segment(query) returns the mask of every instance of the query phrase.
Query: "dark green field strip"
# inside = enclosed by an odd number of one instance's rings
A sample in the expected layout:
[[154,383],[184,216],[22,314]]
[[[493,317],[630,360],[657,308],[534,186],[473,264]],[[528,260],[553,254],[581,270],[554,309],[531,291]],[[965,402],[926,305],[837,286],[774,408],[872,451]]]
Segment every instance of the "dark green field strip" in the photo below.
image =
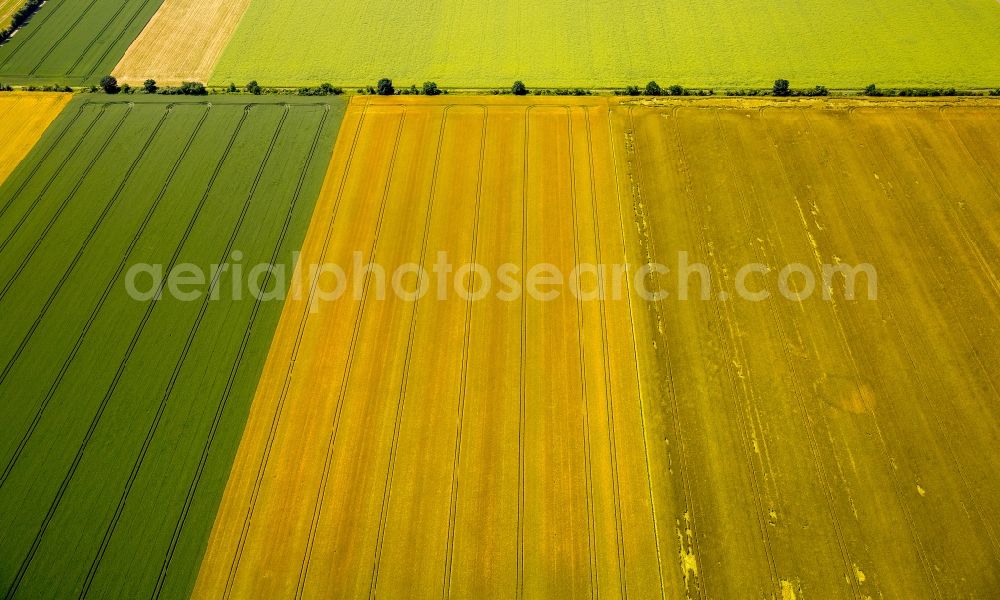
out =
[[[46,190],[47,194],[39,196],[0,245],[0,255],[5,265],[0,270],[0,301],[12,290],[34,257],[39,256],[39,263],[49,269],[58,269],[65,245],[75,245],[80,220],[89,218],[95,207],[85,200],[96,196],[107,190],[120,187],[136,165],[135,161],[121,160],[134,148],[138,148],[138,158],[143,157],[166,118],[164,114],[151,133],[146,133],[143,121],[139,119],[128,120],[132,112],[131,106],[119,111],[105,111],[104,116],[115,112],[106,123],[112,126],[106,133],[102,132],[103,142],[87,163],[79,178],[56,176],[54,185]],[[116,192],[109,200],[114,203],[121,195]]]
[[0,76],[6,81],[21,83],[61,82],[78,84],[91,83],[110,72],[130,44],[157,10],[163,0],[48,0],[31,21],[6,44],[0,47]]
[[[27,268],[17,285],[24,290],[0,301],[19,311],[18,333],[0,344],[6,357],[21,349],[0,389],[5,429],[0,436],[0,458],[8,470],[0,484],[0,590],[19,597],[92,595],[98,597],[185,596],[192,585],[282,303],[259,302],[243,291],[243,300],[233,300],[234,272],[226,271],[197,289],[219,289],[219,300],[184,302],[168,294],[157,302],[139,302],[126,296],[123,270],[136,263],[195,264],[205,269],[239,252],[246,267],[273,260],[290,270],[291,253],[298,248],[316,198],[342,111],[342,106],[256,104],[246,111],[241,104],[181,105],[167,113],[164,104],[138,103],[127,119],[146,122],[145,135],[127,158],[120,156],[120,175],[102,196],[91,190],[94,209],[89,219],[76,221],[78,230],[49,274]],[[148,139],[147,154],[157,160],[137,156]],[[119,189],[117,204],[104,211]]]

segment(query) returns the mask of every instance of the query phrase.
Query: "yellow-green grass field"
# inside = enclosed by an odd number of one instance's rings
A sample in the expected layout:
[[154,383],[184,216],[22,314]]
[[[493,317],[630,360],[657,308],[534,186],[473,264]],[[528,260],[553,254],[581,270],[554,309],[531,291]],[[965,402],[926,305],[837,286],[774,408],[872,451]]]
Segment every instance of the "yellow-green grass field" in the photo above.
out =
[[367,85],[384,76],[406,85],[431,80],[447,86],[482,87],[508,86],[517,78],[536,86],[618,86],[656,80],[661,83],[720,88],[769,85],[780,76],[798,85],[858,88],[874,83],[886,86],[1000,87],[1000,4],[995,0],[848,0],[839,2],[778,0],[738,1],[641,0],[577,2],[558,0],[543,2],[465,2],[407,3],[390,0],[362,2],[330,2],[326,0],[254,0],[211,79],[221,85],[258,80],[265,85],[314,85],[328,80],[337,85]]
[[[186,597],[192,586],[281,307],[282,301],[245,293],[236,266],[269,263],[290,269],[318,193],[343,108],[341,101],[276,101],[216,98],[211,102],[136,96],[129,102],[111,96],[77,96],[0,190],[0,500],[0,594],[8,598],[69,597]],[[165,277],[182,264],[198,265],[206,276],[184,289],[201,293],[186,300],[166,289],[159,300],[148,292],[162,289],[149,274],[136,278],[140,297],[127,292],[134,265],[159,265]],[[276,275],[257,278],[264,290],[280,288],[283,280]],[[210,265],[226,263],[232,267],[213,276]]]

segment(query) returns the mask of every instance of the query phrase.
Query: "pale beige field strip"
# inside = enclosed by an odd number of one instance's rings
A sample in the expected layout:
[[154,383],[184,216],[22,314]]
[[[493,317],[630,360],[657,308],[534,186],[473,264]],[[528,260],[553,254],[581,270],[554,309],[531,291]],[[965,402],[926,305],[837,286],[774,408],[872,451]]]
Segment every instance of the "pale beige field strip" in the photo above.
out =
[[[348,110],[300,261],[304,292],[286,303],[194,591],[194,597],[409,597],[860,598],[987,597],[1000,588],[997,389],[1000,358],[1000,122],[996,105],[827,103],[677,102],[650,107],[600,99],[355,98]],[[567,273],[579,263],[676,263],[678,251],[712,268],[711,300],[645,302],[626,277],[620,298],[580,301],[565,290],[555,301],[462,298],[379,299],[377,277],[358,273],[363,292],[310,308],[310,290],[331,290],[336,278],[324,273],[313,285],[301,265],[320,261],[350,266],[354,252],[389,268],[412,262],[430,268],[441,251],[457,266],[474,260],[495,274],[500,265],[552,263]],[[841,261],[878,267],[878,297],[875,301],[771,298],[761,302],[715,300],[745,263],[822,265]]]
[[0,147],[0,184],[6,179],[36,144],[48,127],[72,98],[71,94],[25,93],[16,92],[12,93],[0,93],[0,140],[4,140]]
[[165,0],[157,12],[127,50],[112,73],[121,81],[136,85],[153,78],[161,85],[176,85],[184,81],[206,82],[251,0]]

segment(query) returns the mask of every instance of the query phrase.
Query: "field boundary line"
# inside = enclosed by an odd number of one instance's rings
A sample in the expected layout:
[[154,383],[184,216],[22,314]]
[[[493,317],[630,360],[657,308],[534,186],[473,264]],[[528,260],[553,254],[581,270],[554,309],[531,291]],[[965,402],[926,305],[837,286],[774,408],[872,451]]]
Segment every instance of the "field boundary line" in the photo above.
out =
[[[354,321],[354,328],[336,406],[332,428],[328,442],[323,472],[318,490],[304,556],[301,563],[295,598],[299,600],[303,596],[311,562],[311,557],[323,510],[330,471],[339,430],[340,418],[350,385],[354,362],[363,324],[371,278],[371,270],[366,270],[361,297]],[[407,110],[404,106],[401,112],[387,174],[373,239],[369,253],[370,259],[374,260],[377,252],[388,199],[391,190],[400,140],[405,126]]]
[[[461,447],[463,438],[464,414],[467,393],[469,353],[474,306],[473,295],[470,291],[466,304],[465,330],[463,344],[463,356],[457,419],[457,431],[454,454],[449,514],[449,528],[446,548],[443,599],[450,597],[455,532],[457,525],[457,517]],[[481,208],[486,159],[486,145],[488,133],[489,109],[483,105],[483,132],[480,146],[479,167],[470,264],[477,264]],[[471,271],[469,290],[475,287],[476,271]]]
[[[948,435],[944,435],[945,441],[945,445],[948,449],[952,461],[955,465],[955,468],[961,479],[967,499],[972,505],[984,528],[995,553],[997,552],[997,542],[992,528],[986,520],[969,483],[963,470],[961,464],[954,452],[953,446]],[[980,354],[971,340],[960,318],[958,321],[958,328],[961,332],[962,336],[972,353],[976,357],[976,361],[994,393],[998,392],[994,386]],[[915,362],[909,346],[906,342],[898,321],[894,321],[893,327],[895,330],[910,365],[918,380],[922,380],[923,378],[920,370],[916,368]],[[889,158],[880,147],[879,153],[882,155],[883,161],[888,165],[894,179],[898,181],[901,179]],[[906,217],[907,228],[917,237],[921,237],[926,240],[932,238],[920,236],[912,221]],[[933,260],[926,260],[934,273],[935,280],[939,282],[942,280],[935,265]],[[945,415],[940,415],[937,410],[933,411],[937,423],[944,421],[947,414],[956,412],[952,410],[946,411]],[[926,394],[927,386],[919,386],[920,393],[925,399],[925,405],[931,406],[932,404]],[[934,180],[939,192],[943,195],[943,191],[933,173],[931,176]],[[895,193],[889,194],[884,187],[880,186],[887,197],[894,197],[899,195]],[[873,243],[881,249],[881,242],[875,237],[872,238]],[[907,204],[909,204],[911,195],[904,190],[903,195],[908,199]],[[931,170],[928,162],[921,155],[926,167]],[[903,303],[904,310],[900,312],[907,312],[907,305]],[[950,299],[945,302],[951,306],[950,296],[945,295]],[[932,431],[937,432],[938,427],[931,427]],[[949,399],[945,399],[949,406],[952,404]],[[918,322],[914,319],[909,319],[908,322]],[[911,148],[913,145],[913,139],[910,135],[911,143]],[[959,424],[959,429],[965,429]],[[918,148],[916,153],[921,154]],[[871,231],[870,225],[867,229]],[[808,125],[808,118],[805,118]],[[896,188],[892,188],[894,193]],[[921,252],[926,254],[926,250]],[[903,126],[906,127],[904,122]]]
[[[855,568],[843,534],[843,527],[836,512],[832,489],[823,463],[812,416],[803,398],[803,392],[800,385],[800,379],[789,351],[792,344],[778,315],[773,297],[768,297],[767,304],[772,321],[780,336],[785,363],[792,375],[791,381],[795,398],[801,414],[802,424],[806,431],[812,457],[813,465],[822,487],[844,565],[844,576],[848,581],[856,598],[863,598],[856,576],[852,576]],[[751,232],[753,226],[750,205],[755,206],[761,234],[765,233],[765,223],[759,202],[748,202],[742,187],[737,178],[734,161],[727,161],[730,178],[736,189],[744,225],[748,228],[747,233]],[[737,154],[723,125],[718,110],[714,111],[715,123],[727,155],[732,157]],[[767,239],[772,252],[764,252],[763,241],[759,245],[751,244],[757,257],[761,264],[769,264],[763,259],[776,257],[775,247],[766,234],[758,239]],[[756,198],[756,190],[751,182],[751,191]],[[778,246],[784,247],[778,234]],[[780,259],[771,262],[771,264],[780,264]]]
[[[99,122],[106,112],[106,106],[102,106],[95,118],[88,125],[72,149],[61,162],[59,166],[44,185],[42,189],[21,216],[10,232],[0,244],[0,255],[8,244],[18,232],[40,202],[56,179],[65,169],[71,159],[75,156],[95,125]],[[33,179],[36,172],[48,158],[49,152],[36,164],[29,177],[22,184],[0,210],[0,220],[4,216],[15,200],[19,198],[22,192]],[[50,147],[50,151],[54,149],[56,144]],[[62,141],[60,137],[56,142]]]
[[[682,432],[680,408],[675,386],[673,366],[670,359],[669,344],[663,343],[667,390],[671,403],[674,436],[679,446],[681,479],[685,498],[687,519],[691,532],[696,532],[696,516],[697,512],[689,476],[689,466],[687,448]],[[638,393],[643,431],[643,443],[646,453],[645,458],[651,505],[654,521],[654,532],[656,529],[655,504],[652,488],[643,403],[641,368],[639,356],[631,289],[627,295]],[[615,171],[616,193],[618,208],[619,226],[625,257],[628,264],[628,242],[625,232],[624,206],[621,201],[621,190],[612,121],[609,107],[609,132]],[[636,171],[638,191],[641,195],[644,180],[633,113],[634,107],[628,106],[628,116],[632,150],[636,158]],[[703,599],[708,597],[705,575],[699,571],[695,575],[698,594]],[[694,533],[690,536],[690,544],[698,561],[702,558],[699,548],[697,537]],[[655,257],[655,243],[651,236],[645,240],[640,239],[640,245],[645,241],[649,245],[650,256]],[[657,320],[661,319],[662,309],[660,302],[653,305]],[[682,564],[682,575],[686,588],[688,584],[688,572]],[[679,551],[682,556],[686,553],[681,539]],[[627,271],[625,277],[626,283],[630,280]],[[629,141],[626,134],[626,153]],[[659,535],[657,535],[657,544],[659,547]],[[661,595],[666,592],[661,588]]]
[[[862,400],[865,410],[870,416],[880,443],[880,450],[893,484],[894,495],[903,517],[907,524],[916,551],[922,567],[921,571],[928,580],[934,592],[935,597],[941,598],[940,589],[936,578],[930,570],[925,551],[919,538],[916,533],[911,514],[903,501],[895,471],[895,467],[892,459],[887,452],[887,445],[876,416],[870,404],[859,391],[859,396]],[[835,301],[830,301],[841,347],[845,352],[855,377],[855,387],[865,379],[862,377],[853,352],[850,347]],[[764,130],[768,139],[768,143],[780,163],[782,176],[789,189],[795,189],[788,176],[788,169],[777,148],[769,129],[765,125]],[[760,114],[765,113],[762,107]]]
[[[186,496],[184,505],[178,519],[151,598],[156,599],[161,595],[173,556],[199,485],[224,412],[227,405],[253,331],[262,301],[262,297],[257,297],[237,355],[232,366],[223,395],[217,408],[194,475]],[[304,167],[300,175],[296,189],[269,264],[276,264],[285,239],[309,169],[313,162],[322,132],[326,126],[330,110],[328,105],[324,105],[324,113]],[[272,278],[272,271],[268,270],[260,289],[266,289]]]
[[[596,526],[592,448],[590,436],[590,419],[589,392],[587,384],[586,353],[584,342],[583,299],[577,294],[575,305],[578,346],[578,362],[580,369],[580,389],[583,401],[583,431],[588,527],[588,546],[591,592],[591,598],[598,598],[600,594],[596,549]],[[566,112],[572,218],[574,263],[580,265],[577,186],[572,107],[568,105],[562,105]],[[611,462],[613,481],[613,502],[615,513],[616,537],[616,550],[619,573],[619,587],[623,598],[627,598],[627,586],[625,576],[623,538],[621,522],[616,455],[612,433],[611,438]],[[613,429],[613,416],[608,427]]]
[[[180,163],[179,159],[171,175],[162,188],[160,193],[151,206],[128,248],[125,252],[114,275],[110,278],[97,305],[93,310],[68,357],[64,362],[53,385],[40,405],[27,431],[22,438],[14,455],[6,467],[0,479],[0,489],[4,485],[18,457],[25,447],[41,419],[43,414],[54,395],[58,382],[62,379],[83,343],[89,330],[107,299],[110,295],[115,283],[125,268],[128,258],[134,250],[160,202],[164,196],[176,170]],[[0,380],[2,382],[13,363],[9,364]]]
[[[140,451],[135,461],[113,517],[107,528],[96,556],[92,562],[84,583],[80,598],[87,597],[91,585],[125,507],[135,481],[143,465],[146,455],[160,424],[175,386],[186,363],[188,355],[211,304],[211,300],[222,278],[223,271],[219,270],[210,282],[198,314],[182,349]],[[290,108],[286,105],[248,194],[234,228],[218,263],[222,265],[229,256],[242,229],[243,224],[259,188],[260,183],[266,170],[275,146],[282,133]],[[255,309],[261,301],[259,295],[255,303]],[[289,208],[289,213],[294,207],[293,201]],[[244,338],[248,334],[245,329]]]
[[[269,464],[269,459],[287,396],[298,352],[310,314],[310,307],[314,299],[318,285],[320,273],[318,269],[311,280],[309,296],[304,306],[292,352],[287,368],[285,378],[261,457],[240,535],[230,566],[229,572],[223,594],[223,599],[228,599],[231,594],[243,549],[246,541],[265,473]],[[325,233],[319,264],[324,264],[334,225],[337,217],[347,178],[353,163],[354,155],[370,102],[366,101],[356,128],[334,205]]]
[[[41,525],[30,550],[22,563],[17,575],[8,592],[8,599],[14,595],[41,542],[45,532],[83,457],[85,450],[93,436],[107,406],[123,375],[128,362],[158,302],[166,283],[165,278],[158,286],[155,298],[151,301],[135,333],[112,381],[93,418],[74,459]],[[206,190],[175,251],[165,272],[172,271],[187,240],[196,223],[202,209],[213,187],[211,183]],[[213,184],[222,167],[232,145],[230,145],[223,160],[218,163],[212,179]],[[249,113],[249,109],[244,109],[243,121]],[[56,387],[63,381],[61,377],[52,387]],[[235,135],[231,141],[235,143]]]

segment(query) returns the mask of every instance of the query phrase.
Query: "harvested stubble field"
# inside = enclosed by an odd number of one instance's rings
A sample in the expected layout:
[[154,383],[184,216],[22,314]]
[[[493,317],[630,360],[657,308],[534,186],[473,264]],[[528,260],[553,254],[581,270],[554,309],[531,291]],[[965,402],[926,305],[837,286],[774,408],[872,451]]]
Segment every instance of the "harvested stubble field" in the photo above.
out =
[[[315,202],[343,108],[342,104],[256,102],[221,98],[210,103],[180,100],[167,104],[154,97],[125,102],[98,96],[77,98],[64,112],[46,137],[0,189],[0,351],[0,539],[0,590],[8,597],[186,597],[192,586],[282,303],[232,294],[239,286],[235,267],[181,288],[203,292],[192,301],[167,292],[158,300],[130,296],[126,282],[134,265],[161,265],[165,276],[188,262],[211,273],[209,265],[273,263],[290,268]],[[138,290],[158,289],[150,275],[137,277]],[[274,276],[262,284],[263,289],[284,285]]]
[[96,83],[102,76],[108,74],[134,39],[158,9],[162,0],[48,0],[29,21],[6,43],[0,46],[0,79],[5,83],[32,84],[58,83],[77,85]]
[[2,184],[43,135],[48,127],[72,98],[70,94],[4,93],[0,95],[0,139],[3,143],[0,147],[0,184]]
[[136,85],[153,78],[162,85],[176,85],[185,81],[208,81],[221,55],[251,0],[165,0],[159,10],[125,53],[113,72],[120,81]]
[[341,85],[367,85],[384,76],[406,85],[431,80],[454,87],[508,87],[516,78],[541,87],[605,87],[643,84],[653,78],[664,84],[722,88],[769,87],[777,77],[788,78],[797,85],[858,89],[870,83],[899,87],[926,86],[987,87],[1000,83],[1000,8],[997,0],[843,0],[839,2],[812,0],[757,0],[753,2],[668,0],[505,2],[464,2],[453,0],[431,3],[372,0],[365,2],[331,2],[327,0],[253,0],[211,80],[218,85],[259,80],[262,85],[314,85],[326,81]]
[[[997,385],[1000,301],[994,267],[1000,254],[1000,129],[996,105],[712,102],[643,106],[604,100],[456,98],[433,100],[356,98],[348,112],[299,263],[362,263],[431,265],[440,250],[462,263],[527,265],[671,261],[681,251],[712,268],[711,299],[644,301],[632,290],[619,300],[579,301],[565,292],[555,301],[423,297],[415,302],[377,294],[378,277],[359,273],[360,294],[312,304],[337,284],[329,272],[296,274],[304,296],[285,304],[193,596],[344,597],[572,597],[598,594],[640,597],[988,597],[998,586]],[[834,263],[871,263],[878,268],[878,300],[819,299],[716,300],[741,264]]]

